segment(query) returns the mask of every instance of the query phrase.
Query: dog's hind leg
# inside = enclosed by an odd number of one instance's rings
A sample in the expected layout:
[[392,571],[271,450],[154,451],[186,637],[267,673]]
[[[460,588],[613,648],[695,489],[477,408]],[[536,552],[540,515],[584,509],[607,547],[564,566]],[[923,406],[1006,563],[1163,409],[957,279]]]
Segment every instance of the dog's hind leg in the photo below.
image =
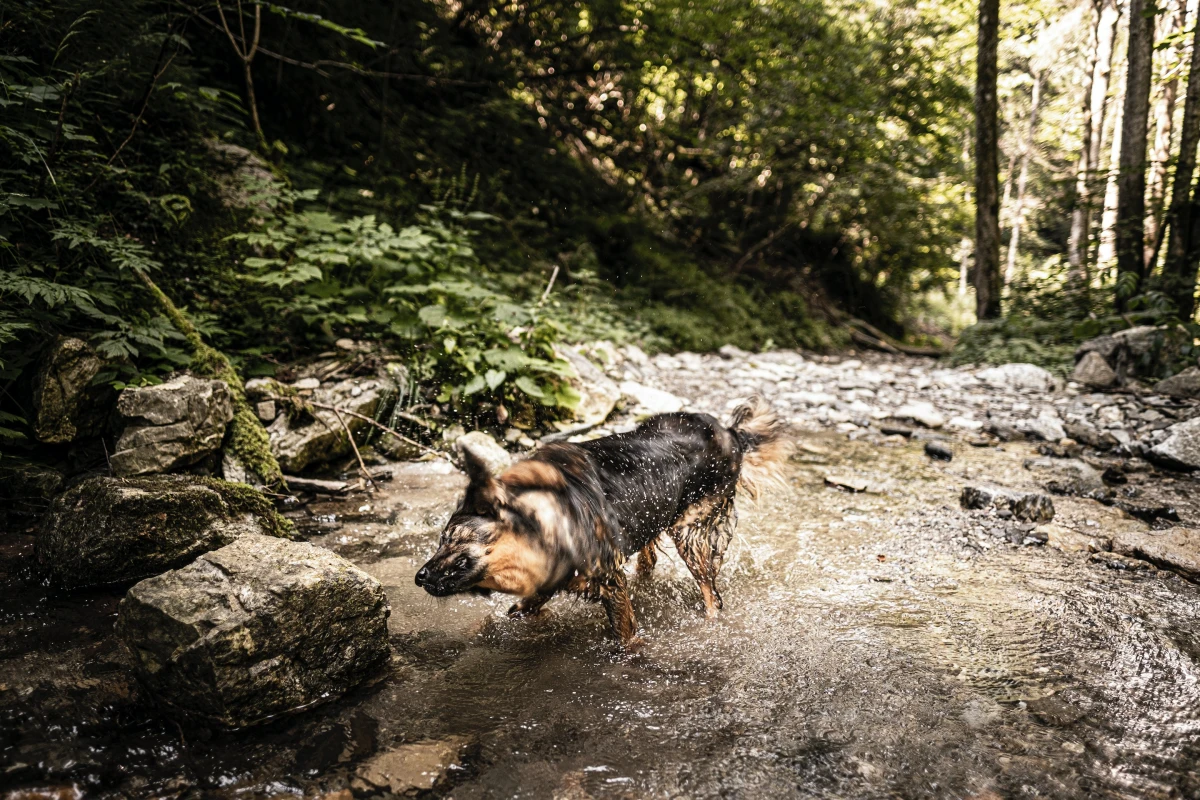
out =
[[736,520],[732,496],[712,496],[699,501],[688,508],[672,527],[671,536],[682,559],[697,582],[704,600],[707,616],[714,618],[723,605],[716,581]]
[[639,551],[637,560],[636,573],[638,577],[648,577],[653,571],[656,565],[658,556],[657,549],[657,545],[659,540],[657,536]]

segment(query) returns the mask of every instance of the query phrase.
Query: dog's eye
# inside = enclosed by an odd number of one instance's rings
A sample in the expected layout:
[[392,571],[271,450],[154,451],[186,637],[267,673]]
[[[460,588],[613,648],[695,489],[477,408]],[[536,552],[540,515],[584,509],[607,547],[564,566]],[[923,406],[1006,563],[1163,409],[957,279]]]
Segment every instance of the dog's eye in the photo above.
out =
[[465,570],[470,565],[472,558],[467,554],[462,554],[454,561],[453,568],[457,570]]

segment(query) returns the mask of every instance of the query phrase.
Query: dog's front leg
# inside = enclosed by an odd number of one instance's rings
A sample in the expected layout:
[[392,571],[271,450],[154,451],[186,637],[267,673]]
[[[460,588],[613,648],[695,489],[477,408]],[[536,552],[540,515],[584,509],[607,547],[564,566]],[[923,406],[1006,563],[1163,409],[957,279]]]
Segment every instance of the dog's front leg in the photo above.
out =
[[536,616],[541,613],[542,608],[551,598],[551,594],[536,594],[527,598],[523,598],[511,606],[507,613],[511,617],[516,618]]
[[599,592],[601,601],[606,611],[612,630],[621,640],[624,645],[629,646],[636,642],[637,625],[630,598],[624,572],[619,571],[601,579]]

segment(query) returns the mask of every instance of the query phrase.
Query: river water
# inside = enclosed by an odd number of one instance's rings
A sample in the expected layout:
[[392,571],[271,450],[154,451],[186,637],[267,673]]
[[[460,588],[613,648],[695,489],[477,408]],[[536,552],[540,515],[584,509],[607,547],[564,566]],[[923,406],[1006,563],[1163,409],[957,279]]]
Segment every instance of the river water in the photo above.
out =
[[[977,449],[959,445],[951,463],[929,462],[916,442],[868,443],[830,434],[804,434],[785,489],[739,507],[740,523],[721,578],[725,607],[718,620],[705,620],[694,584],[669,545],[653,577],[634,583],[634,603],[646,644],[630,655],[610,640],[601,608],[565,598],[554,600],[540,619],[509,620],[506,598],[430,598],[413,584],[413,574],[431,548],[464,480],[442,463],[400,465],[377,493],[293,509],[310,538],[349,557],[384,583],[391,602],[392,667],[378,682],[301,716],[233,735],[176,725],[159,717],[139,690],[111,633],[119,591],[50,598],[29,590],[5,600],[0,618],[0,786],[55,789],[55,797],[316,798],[348,788],[365,761],[408,743],[457,737],[466,745],[461,763],[443,774],[433,795],[459,798],[822,797],[834,798],[1200,797],[1200,588],[1167,572],[1114,570],[1080,555],[1019,543],[1024,535],[1003,519],[960,510],[956,499],[965,480],[982,476],[1019,487],[1028,445]],[[1056,498],[1058,521],[1102,532],[1137,523],[1091,501]],[[868,491],[853,494],[826,484],[829,473],[865,480]],[[383,796],[358,783],[352,796]]]

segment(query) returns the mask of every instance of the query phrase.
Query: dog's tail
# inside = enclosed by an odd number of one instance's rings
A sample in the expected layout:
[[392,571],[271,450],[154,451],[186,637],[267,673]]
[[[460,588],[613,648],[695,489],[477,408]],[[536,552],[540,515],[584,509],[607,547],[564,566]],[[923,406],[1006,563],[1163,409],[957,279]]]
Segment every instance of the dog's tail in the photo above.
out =
[[757,499],[763,490],[772,485],[779,487],[786,486],[782,468],[792,453],[792,443],[783,437],[785,425],[761,396],[754,395],[734,410],[729,427],[739,444],[742,452],[742,463],[737,486],[753,499]]

